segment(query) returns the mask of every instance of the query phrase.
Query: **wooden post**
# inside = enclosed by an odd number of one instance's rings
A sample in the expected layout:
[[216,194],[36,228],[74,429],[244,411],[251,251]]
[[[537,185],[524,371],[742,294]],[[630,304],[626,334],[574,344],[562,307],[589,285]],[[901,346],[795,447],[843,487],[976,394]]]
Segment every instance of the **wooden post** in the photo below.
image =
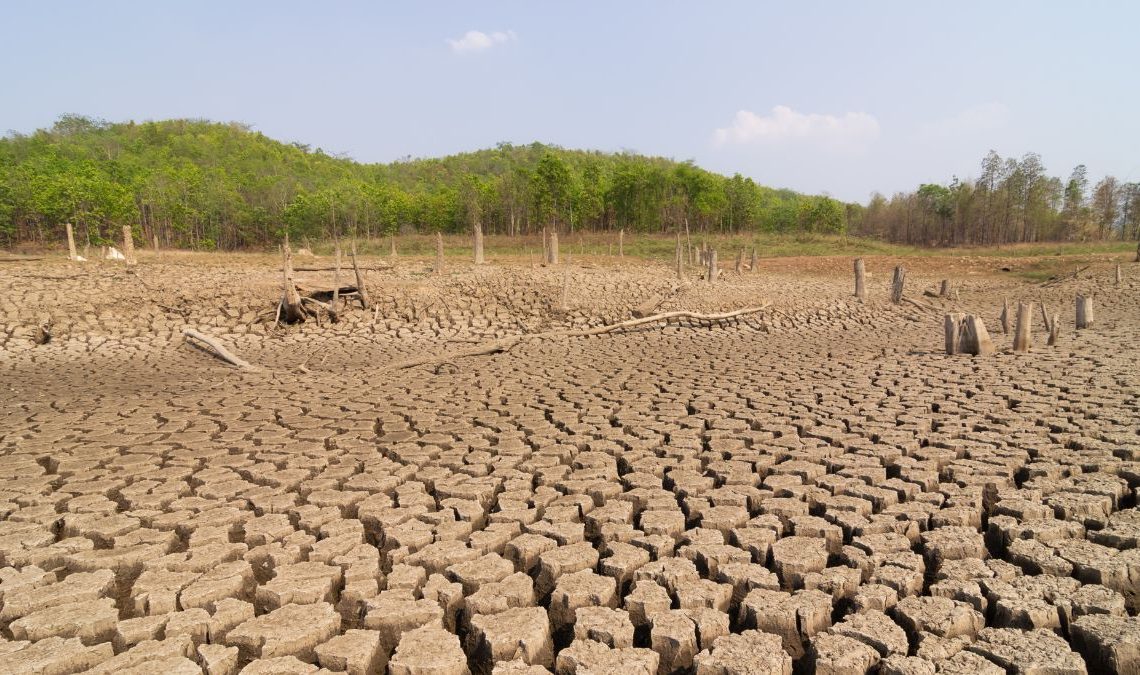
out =
[[1076,328],[1081,329],[1092,328],[1094,324],[1094,316],[1092,298],[1079,295],[1076,298]]
[[136,260],[133,239],[133,234],[132,227],[128,225],[124,225],[122,228],[123,238],[123,252],[126,264],[135,264]]
[[855,286],[855,297],[860,300],[864,300],[866,296],[865,283],[865,268],[863,258],[856,258],[854,262]]
[[955,355],[961,352],[961,348],[960,343],[963,325],[964,314],[958,313],[947,313],[944,317],[945,349],[947,355]]
[[1119,286],[1122,282],[1122,272],[1120,264],[1115,265],[1115,277],[1114,281],[1115,285]]
[[1009,320],[1010,316],[1008,299],[1003,299],[1003,304],[1001,313],[999,316],[999,321],[1003,335],[1009,333]]
[[444,265],[444,256],[442,236],[441,232],[436,232],[436,257],[434,273],[437,274],[442,274]]
[[994,346],[982,320],[974,315],[967,315],[964,320],[960,346],[962,352],[980,356],[987,356],[994,354]]
[[675,263],[676,267],[676,277],[678,281],[684,281],[684,259],[683,261],[684,251],[682,245],[680,232],[678,231],[676,238]]
[[715,283],[719,275],[718,260],[718,252],[714,249],[709,249],[707,256],[708,258],[708,279],[709,283]]
[[1032,303],[1019,302],[1018,305],[1013,346],[1013,352],[1028,352],[1031,344],[1031,327]]
[[370,308],[370,300],[361,271],[358,265],[355,238],[351,243],[350,254],[356,280],[356,285],[362,308],[366,310]]
[[564,312],[569,311],[569,300],[568,296],[569,292],[569,264],[564,270],[561,298],[559,309]]
[[736,258],[735,265],[735,271],[738,275],[742,273],[743,269],[743,249],[740,249]]
[[559,252],[558,235],[556,230],[552,229],[550,233],[550,264],[555,265],[559,264]]
[[484,264],[484,237],[482,227],[480,222],[476,221],[473,226],[474,230],[474,265],[480,265]]
[[78,258],[74,237],[73,226],[69,222],[65,224],[69,255],[69,260],[76,261]]
[[624,229],[620,229],[619,232],[618,244],[619,258],[624,258]]
[[753,274],[758,272],[758,262],[757,249],[754,245],[751,252],[750,270]]
[[904,289],[906,270],[900,265],[895,267],[892,280],[891,297],[891,301],[895,304],[899,304],[902,298]]
[[951,295],[951,289],[949,279],[945,279],[941,281],[939,297],[944,298],[949,298]]

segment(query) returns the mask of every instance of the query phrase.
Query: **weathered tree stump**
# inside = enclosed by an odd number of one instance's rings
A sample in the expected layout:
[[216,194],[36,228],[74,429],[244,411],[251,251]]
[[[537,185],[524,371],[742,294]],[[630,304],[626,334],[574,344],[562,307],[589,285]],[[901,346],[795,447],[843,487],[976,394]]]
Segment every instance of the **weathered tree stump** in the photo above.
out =
[[568,312],[570,308],[569,303],[569,267],[564,268],[563,281],[559,309],[563,312]]
[[758,262],[757,249],[754,245],[751,252],[750,271],[754,273],[758,272]]
[[950,283],[948,279],[941,280],[940,290],[938,295],[942,298],[947,298],[951,297],[951,288]]
[[123,240],[123,254],[127,264],[136,264],[132,227],[127,225],[122,226]]
[[356,286],[361,304],[362,308],[366,310],[370,308],[371,303],[361,271],[358,264],[355,238],[351,243],[350,254],[356,281]]
[[303,306],[300,294],[293,279],[292,254],[287,234],[282,245],[283,265],[283,295],[279,309],[280,318],[283,318],[286,323],[304,322],[307,317],[307,313]]
[[986,356],[994,354],[994,346],[981,318],[974,315],[967,315],[964,320],[960,341],[960,348],[962,352],[978,356]]
[[906,271],[901,265],[894,267],[891,289],[891,299],[892,303],[897,304],[901,302],[903,295]]
[[1018,305],[1013,346],[1013,352],[1028,352],[1031,344],[1031,327],[1032,303],[1019,302]]
[[436,232],[436,253],[434,273],[438,275],[443,273],[444,265],[444,252],[441,232]]
[[676,277],[678,281],[684,281],[684,259],[683,261],[684,251],[682,245],[680,232],[678,232],[676,236],[675,265],[676,263]]
[[961,313],[947,313],[944,317],[944,323],[945,345],[946,354],[952,356],[961,352],[961,347],[960,343],[963,329],[963,323],[965,315]]
[[340,288],[341,262],[341,248],[339,242],[339,237],[334,241],[334,254],[335,260],[334,272],[333,295],[330,304],[331,309],[330,314],[333,321],[337,320],[339,315],[340,301]]
[[618,254],[620,258],[624,258],[624,229],[619,230],[618,245]]
[[397,257],[397,249],[395,237],[394,235],[390,237],[390,258],[394,262]]
[[739,249],[738,252],[735,263],[735,273],[739,275],[743,272],[743,249]]
[[1138,242],[1134,262],[1140,263],[1140,242]]
[[708,251],[708,272],[707,274],[709,283],[715,283],[719,275],[718,260],[718,254],[715,248]]
[[1116,264],[1115,269],[1114,284],[1118,286],[1122,283],[1122,272],[1120,264]]
[[477,219],[473,226],[474,248],[474,265],[480,265],[484,264],[484,236],[482,227],[480,222]]
[[1008,299],[1003,299],[1003,304],[999,320],[1000,326],[1003,334],[1009,334],[1009,323],[1010,315]]
[[861,301],[866,298],[865,281],[865,268],[863,258],[856,258],[854,262],[855,288],[855,297]]
[[549,238],[549,264],[554,265],[559,264],[559,250],[558,235],[557,231],[552,229]]
[[65,226],[68,245],[69,256],[69,260],[74,261],[78,261],[78,256],[74,236],[73,227],[71,223],[66,223]]
[[1059,331],[1058,324],[1056,320],[1056,314],[1048,315],[1043,304],[1042,305],[1042,310],[1046,317],[1048,335],[1047,346],[1055,346],[1057,341]]
[[1076,298],[1076,329],[1083,329],[1092,328],[1094,324],[1094,315],[1092,297],[1086,297],[1079,294]]
[[152,235],[153,252],[158,253],[160,249],[159,240],[157,233]]

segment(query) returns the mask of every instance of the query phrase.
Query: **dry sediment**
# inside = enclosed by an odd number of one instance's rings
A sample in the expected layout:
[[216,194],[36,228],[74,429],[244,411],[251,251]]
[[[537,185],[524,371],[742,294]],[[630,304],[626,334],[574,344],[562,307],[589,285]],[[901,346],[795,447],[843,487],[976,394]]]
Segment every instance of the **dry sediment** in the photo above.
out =
[[[717,284],[675,285],[673,268],[569,269],[451,266],[437,277],[411,263],[366,274],[374,311],[348,310],[338,323],[277,329],[256,319],[278,299],[280,273],[268,266],[203,267],[148,261],[133,266],[27,261],[0,271],[0,360],[5,386],[0,394],[0,673],[142,672],[158,663],[171,672],[524,673],[528,672],[791,673],[795,664],[823,672],[1133,672],[1140,667],[1140,518],[1136,511],[1140,474],[1140,284],[1128,273],[1118,287],[1108,267],[1040,288],[979,275],[953,280],[961,298],[928,298],[931,309],[888,302],[890,261],[867,260],[867,302],[851,298],[850,259],[834,260],[834,273],[723,272]],[[1056,348],[1037,332],[1028,353],[1012,353],[1012,336],[994,333],[995,355],[945,356],[942,314],[971,312],[995,327],[1003,296],[1070,309],[1077,293],[1096,297],[1096,327],[1076,332],[1065,315]],[[385,370],[386,364],[522,332],[613,324],[657,296],[668,296],[656,311],[721,312],[774,300],[772,311],[726,324],[652,327],[607,335],[521,343],[508,353],[463,359],[461,368]],[[181,343],[185,325],[199,327],[263,370],[239,371]],[[948,275],[906,260],[914,295]],[[54,339],[38,346],[31,336],[48,315]],[[566,276],[569,310],[560,307]]]

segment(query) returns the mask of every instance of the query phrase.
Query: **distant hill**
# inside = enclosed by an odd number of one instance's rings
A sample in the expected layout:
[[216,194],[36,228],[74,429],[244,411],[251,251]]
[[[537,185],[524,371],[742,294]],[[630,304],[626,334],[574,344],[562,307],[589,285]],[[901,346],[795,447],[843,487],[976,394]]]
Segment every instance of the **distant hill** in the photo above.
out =
[[686,162],[634,154],[573,150],[537,143],[497,147],[435,159],[419,159],[383,164],[363,164],[296,143],[281,143],[240,124],[192,120],[110,123],[68,114],[49,129],[0,138],[0,243],[54,243],[63,239],[63,223],[74,223],[79,240],[97,244],[119,238],[122,225],[133,225],[136,238],[148,244],[156,234],[165,246],[231,249],[261,247],[275,242],[286,229],[293,235],[321,238],[337,233],[376,236],[402,230],[460,232],[479,222],[488,234],[523,234],[554,226],[562,231],[622,228],[650,232],[690,228],[694,231],[843,231],[861,209],[832,199],[765,187],[739,175],[724,177]]

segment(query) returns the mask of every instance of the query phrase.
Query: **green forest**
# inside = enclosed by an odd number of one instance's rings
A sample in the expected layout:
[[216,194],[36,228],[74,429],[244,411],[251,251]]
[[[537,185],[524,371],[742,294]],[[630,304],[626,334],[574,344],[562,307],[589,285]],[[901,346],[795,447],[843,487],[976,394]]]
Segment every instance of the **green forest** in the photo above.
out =
[[363,164],[299,144],[277,142],[243,125],[193,120],[109,123],[69,114],[48,129],[0,138],[0,245],[26,243],[49,246],[64,240],[64,223],[73,223],[78,240],[98,245],[120,239],[123,225],[131,225],[138,241],[149,243],[156,235],[163,246],[197,249],[243,249],[270,246],[287,231],[292,237],[322,239],[334,236],[378,237],[399,232],[466,232],[478,223],[487,234],[529,234],[550,226],[560,231],[622,229],[645,232],[668,232],[687,227],[696,232],[778,231],[839,233],[845,231],[860,208],[829,198],[769,188],[741,176],[724,177],[688,163],[634,154],[571,150],[535,143],[528,145],[499,144],[494,148],[437,159],[410,159],[389,164]]
[[922,246],[989,245],[1046,241],[1079,241],[1125,239],[1140,239],[1140,182],[1123,182],[1109,175],[1090,187],[1087,168],[1078,164],[1067,180],[1047,175],[1041,159],[1036,153],[1029,153],[1020,158],[1003,158],[992,150],[982,160],[978,179],[971,181],[954,178],[949,184],[922,184],[915,192],[895,194],[891,199],[875,193],[862,213],[856,233],[896,242]]

